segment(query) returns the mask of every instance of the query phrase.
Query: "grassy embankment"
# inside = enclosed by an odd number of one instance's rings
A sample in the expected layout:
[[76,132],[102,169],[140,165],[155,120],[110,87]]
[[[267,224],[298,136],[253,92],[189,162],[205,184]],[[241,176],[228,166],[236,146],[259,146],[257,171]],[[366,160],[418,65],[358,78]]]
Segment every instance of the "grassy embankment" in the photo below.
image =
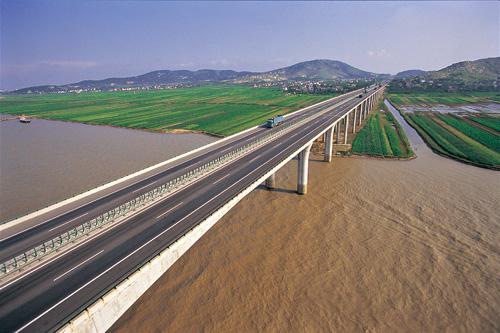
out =
[[[469,114],[465,116],[460,116],[450,113],[445,114],[430,112],[399,112],[417,131],[432,150],[442,155],[478,166],[500,170],[500,118],[482,114]],[[411,104],[465,104],[465,101],[470,99],[470,103],[481,103],[494,101],[498,98],[497,93],[474,93],[472,97],[468,95],[444,94],[426,96],[418,93],[402,97],[398,95],[389,95],[389,99],[397,107]]]
[[288,95],[278,89],[268,88],[254,88],[243,86],[206,86],[202,87],[167,90],[89,93],[75,94],[58,94],[6,96],[0,100],[1,113],[32,116],[46,119],[79,122],[88,124],[113,126],[166,132],[178,130],[201,132],[222,136],[226,136],[261,123],[273,115],[287,113],[332,97],[335,95]]
[[[404,158],[408,158],[414,155],[405,133],[402,127],[388,110],[382,100],[377,107],[376,111],[371,113],[366,121],[364,126],[356,136],[352,146],[352,152],[356,154],[361,154],[373,156],[389,157]],[[379,112],[380,109],[386,112]]]

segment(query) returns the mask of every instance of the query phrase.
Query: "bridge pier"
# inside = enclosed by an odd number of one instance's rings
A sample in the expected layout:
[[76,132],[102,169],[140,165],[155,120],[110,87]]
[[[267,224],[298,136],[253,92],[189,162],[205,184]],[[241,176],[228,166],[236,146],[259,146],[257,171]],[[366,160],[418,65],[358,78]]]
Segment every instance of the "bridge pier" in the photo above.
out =
[[333,126],[325,132],[326,137],[324,145],[324,161],[327,162],[331,162],[332,160],[333,144],[334,128]]
[[345,129],[344,132],[344,142],[342,143],[347,144],[348,129],[349,121],[349,113],[344,116]]
[[308,163],[310,151],[312,145],[309,145],[301,151],[298,155],[298,173],[297,192],[302,195],[306,194],[307,192],[308,174]]
[[356,132],[356,128],[357,114],[357,107],[356,107],[352,110],[354,110],[353,115],[353,124],[352,133],[355,133]]
[[335,126],[336,126],[336,144],[339,144],[340,142],[340,121],[338,121]]
[[275,176],[276,174],[274,173],[268,177],[265,182],[265,185],[268,190],[272,190],[275,189],[276,178]]
[[360,104],[359,107],[359,112],[358,125],[361,125],[363,119],[364,119],[363,115],[363,111],[362,104]]

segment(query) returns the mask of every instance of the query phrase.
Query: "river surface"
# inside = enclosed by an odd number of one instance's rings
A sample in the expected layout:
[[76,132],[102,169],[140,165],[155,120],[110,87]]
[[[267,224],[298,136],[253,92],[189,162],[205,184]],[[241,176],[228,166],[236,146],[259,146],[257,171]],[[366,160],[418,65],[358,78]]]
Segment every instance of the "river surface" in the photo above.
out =
[[95,187],[114,180],[211,142],[217,138],[196,134],[162,134],[143,131],[56,121],[33,119],[30,124],[22,124],[14,120],[0,122],[0,222],[4,222],[39,209]]
[[278,190],[273,192],[257,189],[235,207],[139,299],[110,330],[118,332],[251,332],[257,331],[290,332],[500,332],[500,173],[471,166],[438,156],[430,151],[415,132],[404,123],[396,111],[395,115],[402,123],[419,158],[408,161],[399,161],[362,158],[335,158],[331,164],[321,162],[321,156],[314,156],[310,163],[309,192],[306,196],[295,195],[297,161],[292,161],[277,173]]

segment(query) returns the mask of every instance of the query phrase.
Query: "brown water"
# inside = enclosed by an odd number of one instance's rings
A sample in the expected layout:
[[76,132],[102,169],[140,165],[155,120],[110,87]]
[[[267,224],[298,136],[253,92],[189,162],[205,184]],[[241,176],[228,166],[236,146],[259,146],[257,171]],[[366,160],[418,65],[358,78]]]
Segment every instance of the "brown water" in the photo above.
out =
[[405,332],[498,332],[500,328],[500,173],[465,165],[433,154],[411,130],[409,135],[419,157],[410,161],[395,161],[358,158],[335,158],[332,164],[323,163],[317,155],[310,164],[310,193],[304,196],[295,195],[296,162],[291,162],[277,174],[278,191],[256,190],[234,208],[161,278],[110,330],[120,332],[239,332],[268,331]]
[[33,119],[30,124],[22,124],[17,121],[0,121],[0,221],[4,222],[49,205],[160,162],[213,141],[217,139],[205,135],[193,134],[162,134],[100,126],[93,126],[74,123]]

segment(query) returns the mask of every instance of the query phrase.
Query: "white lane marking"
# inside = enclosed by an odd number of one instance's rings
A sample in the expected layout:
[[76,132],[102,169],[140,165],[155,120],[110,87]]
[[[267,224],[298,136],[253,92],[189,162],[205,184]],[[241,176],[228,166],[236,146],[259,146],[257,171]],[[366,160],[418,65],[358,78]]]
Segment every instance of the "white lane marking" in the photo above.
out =
[[48,230],[50,231],[54,230],[71,222],[75,220],[88,214],[89,213],[85,213],[81,215],[70,220],[55,227]]
[[182,204],[184,203],[182,202],[181,202],[176,205],[172,207],[163,213],[156,217],[156,219],[160,218],[168,213]]
[[103,252],[105,251],[103,250],[101,250],[101,251],[95,254],[77,265],[59,276],[54,279],[53,282],[54,282],[62,277],[66,275],[77,268],[89,261],[91,260]]
[[[85,284],[60,301],[32,320],[16,331],[16,333],[21,331],[46,314],[77,293],[81,290],[86,287],[121,263],[161,236],[172,228],[179,223],[204,206],[219,196],[226,191],[240,182],[244,179],[252,174],[257,170],[265,165],[261,165],[235,183],[222,192],[217,195],[202,205],[168,228],[166,229],[156,236],[148,241],[113,265]],[[268,161],[274,160],[277,156],[271,159]],[[1,291],[5,286],[0,289]]]
[[261,156],[261,154],[257,155],[257,156],[253,158],[249,161],[246,163],[251,163],[252,162]]
[[233,148],[235,147],[231,146],[219,152],[221,153],[231,149],[235,149]]
[[219,182],[232,174],[229,174],[231,173],[227,174],[221,178],[213,182],[213,184],[215,184]]
[[139,191],[158,182],[158,179],[157,181],[150,183],[132,192],[134,193]]

